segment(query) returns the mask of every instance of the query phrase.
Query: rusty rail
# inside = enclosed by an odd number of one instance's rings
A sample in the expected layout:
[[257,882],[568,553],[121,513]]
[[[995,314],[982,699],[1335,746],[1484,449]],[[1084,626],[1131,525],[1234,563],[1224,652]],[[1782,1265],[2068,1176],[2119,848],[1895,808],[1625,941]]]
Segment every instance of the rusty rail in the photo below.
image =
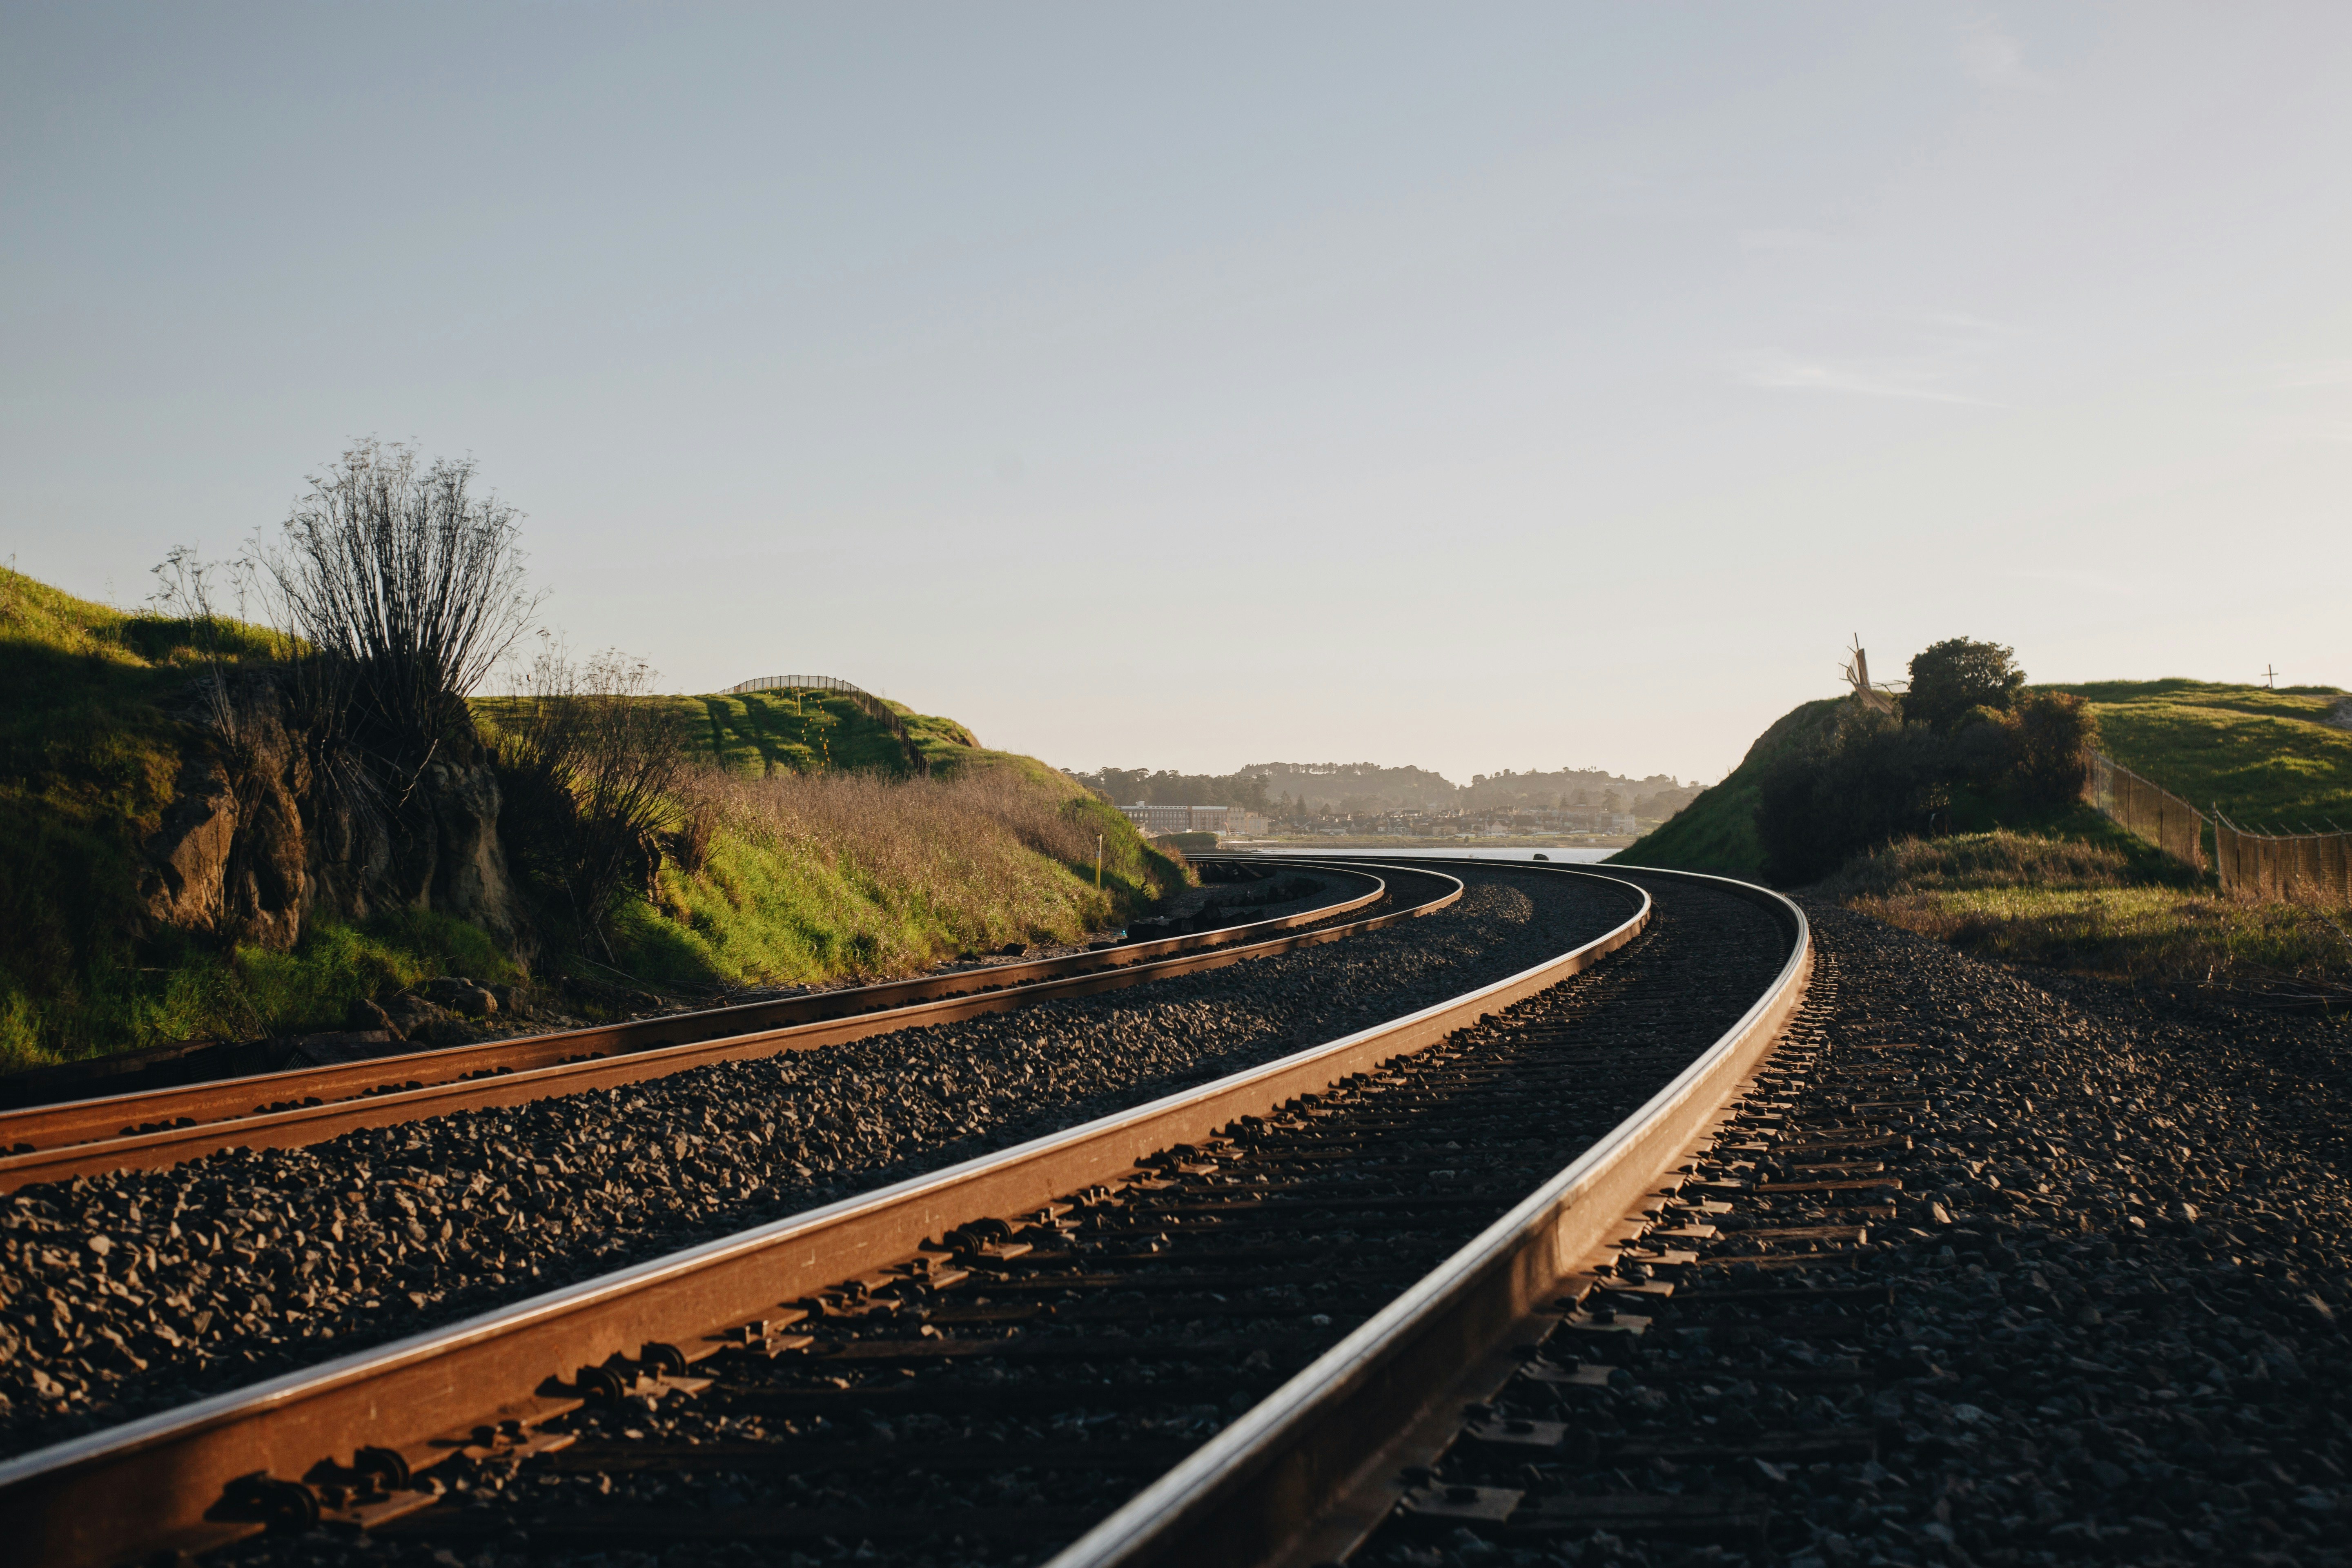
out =
[[[0,1528],[20,1561],[36,1563],[105,1562],[219,1546],[260,1530],[273,1509],[318,1508],[315,1496],[293,1480],[329,1462],[405,1477],[511,1421],[520,1429],[572,1409],[614,1367],[678,1372],[824,1284],[915,1255],[923,1241],[975,1216],[1017,1212],[1129,1171],[1139,1159],[1442,1040],[1451,1032],[1575,974],[1637,937],[1652,917],[1649,893],[1616,877],[1547,868],[1618,884],[1633,895],[1634,913],[1610,931],[1516,974],[1388,1023],[1109,1117],[431,1331],[0,1463]],[[249,1508],[221,1514],[232,1482]],[[1227,952],[1181,963],[1235,962]]]
[[1559,1317],[1536,1310],[1576,1284],[1577,1267],[1615,1233],[1765,1055],[1802,1000],[1813,954],[1804,913],[1780,894],[1720,879],[1628,868],[1642,878],[1706,882],[1738,889],[1781,918],[1791,938],[1790,957],[1772,985],[1738,1022],[1646,1105],[1307,1369],[1051,1561],[1050,1568],[1138,1568],[1163,1564],[1278,1564],[1289,1568],[1345,1558],[1384,1519],[1403,1492],[1391,1479],[1433,1433],[1458,1428],[1462,1404],[1508,1374],[1508,1346],[1541,1335]]
[[0,1116],[0,1146],[32,1148],[0,1157],[0,1192],[107,1171],[167,1166],[224,1147],[297,1147],[354,1131],[460,1110],[507,1105],[660,1077],[706,1063],[814,1047],[1192,973],[1343,938],[1445,908],[1461,896],[1459,879],[1440,876],[1451,888],[1406,909],[1304,935],[1276,935],[1369,908],[1389,895],[1385,880],[1360,868],[1299,862],[1301,868],[1355,876],[1372,885],[1354,897],[1285,917],[1079,955],[421,1053],[341,1067],[303,1069],[28,1110]]

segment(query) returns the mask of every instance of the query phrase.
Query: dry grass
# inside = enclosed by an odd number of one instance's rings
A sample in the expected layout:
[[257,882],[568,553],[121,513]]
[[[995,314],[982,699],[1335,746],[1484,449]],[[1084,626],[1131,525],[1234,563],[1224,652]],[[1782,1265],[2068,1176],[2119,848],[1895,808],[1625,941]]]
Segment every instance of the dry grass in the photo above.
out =
[[1843,900],[1961,889],[2033,888],[2122,888],[2142,879],[2135,858],[2121,845],[2041,837],[2002,830],[1942,838],[1903,840],[1852,863],[1816,887],[1820,894]]
[[[696,775],[687,795],[686,852],[662,869],[652,909],[629,934],[637,973],[754,984],[881,978],[915,972],[961,950],[1084,941],[1183,879],[1182,868],[1144,847],[1123,818],[1045,769],[1012,765],[966,766],[950,777],[893,779],[868,773],[775,774],[762,779],[711,771]],[[1094,885],[1098,833],[1104,852],[1103,886]]]
[[1815,889],[1850,908],[1988,959],[2041,964],[2134,984],[2204,986],[2244,994],[2330,993],[2352,986],[2352,942],[2342,910],[2224,898],[2207,887],[2149,885],[2134,847],[2039,838],[2004,832],[1897,844],[1851,865]]

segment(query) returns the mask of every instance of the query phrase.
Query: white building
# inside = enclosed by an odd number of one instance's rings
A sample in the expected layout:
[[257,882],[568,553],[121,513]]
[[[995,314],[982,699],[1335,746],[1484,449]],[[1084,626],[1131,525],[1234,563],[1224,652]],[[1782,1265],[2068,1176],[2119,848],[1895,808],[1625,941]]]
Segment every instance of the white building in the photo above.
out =
[[1228,831],[1229,808],[1224,806],[1175,805],[1137,804],[1119,807],[1145,836],[1205,831],[1223,834]]

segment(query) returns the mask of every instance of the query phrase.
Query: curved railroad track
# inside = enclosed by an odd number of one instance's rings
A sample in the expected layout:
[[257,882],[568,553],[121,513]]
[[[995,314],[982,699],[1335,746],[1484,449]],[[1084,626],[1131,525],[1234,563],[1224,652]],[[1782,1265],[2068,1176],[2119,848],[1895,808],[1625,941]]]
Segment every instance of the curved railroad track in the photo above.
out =
[[1390,881],[1363,868],[1301,861],[1335,896],[1313,908],[1282,917],[1055,958],[961,970],[884,984],[394,1056],[346,1065],[301,1068],[0,1112],[0,1193],[104,1172],[168,1166],[222,1147],[289,1148],[313,1144],[361,1129],[615,1087],[704,1065],[819,1047],[1186,974],[1360,934],[1444,909],[1460,897],[1461,882],[1441,872],[1408,871]]
[[341,1525],[451,1546],[527,1538],[534,1554],[738,1540],[767,1552],[831,1542],[910,1562],[1240,1563],[1344,1555],[1399,1504],[1382,1479],[1459,1425],[1447,1415],[1554,1299],[1589,1287],[1595,1251],[1667,1203],[1654,1189],[1797,1007],[1811,960],[1804,917],[1778,896],[1712,879],[1516,866],[1453,867],[1482,879],[1570,879],[1621,901],[1614,928],[1449,1001],[1137,1108],[373,1350],[0,1463],[0,1523],[36,1562],[100,1561],[236,1545],[270,1526]]

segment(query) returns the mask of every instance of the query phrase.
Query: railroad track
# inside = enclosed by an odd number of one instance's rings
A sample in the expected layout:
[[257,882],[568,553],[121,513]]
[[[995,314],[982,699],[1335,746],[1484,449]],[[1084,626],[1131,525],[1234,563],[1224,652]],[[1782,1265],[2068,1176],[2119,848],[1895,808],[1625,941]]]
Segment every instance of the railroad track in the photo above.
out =
[[1386,878],[1360,868],[1287,862],[1324,879],[1339,896],[1307,911],[1212,931],[1044,960],[988,966],[879,984],[402,1055],[346,1065],[304,1068],[0,1112],[0,1193],[107,1172],[169,1166],[223,1147],[288,1148],[314,1144],[357,1130],[615,1087],[715,1062],[812,1048],[1207,970],[1362,933],[1445,909],[1461,896],[1461,881],[1442,872],[1409,869]]
[[1832,1067],[1824,1027],[1839,999],[1834,961],[1822,960],[1778,1047],[1744,1079],[1616,1228],[1558,1281],[1557,1292],[1490,1348],[1348,1494],[1275,1562],[1307,1563],[1343,1557],[1365,1564],[1416,1563],[1441,1545],[1455,1552],[1540,1550],[1595,1537],[1783,1553],[1809,1544],[1812,1534],[1774,1493],[1792,1472],[1876,1458],[1877,1435],[1858,1398],[1886,1373],[1867,1371],[1843,1344],[1888,1314],[1890,1286],[1852,1271],[1869,1252],[1870,1228],[1892,1223],[1902,1183],[1887,1167],[1911,1142],[1895,1121],[1908,1110],[1906,1048],[1863,1050]]
[[1478,875],[1576,878],[1619,891],[1626,917],[1607,934],[1466,995],[1163,1100],[424,1335],[0,1464],[0,1522],[37,1562],[99,1561],[235,1543],[270,1525],[340,1524],[449,1544],[528,1538],[535,1552],[730,1539],[770,1551],[830,1540],[916,1561],[1034,1562],[1061,1545],[1067,1563],[1294,1561],[1301,1542],[1361,1541],[1399,1501],[1371,1480],[1451,1429],[1441,1414],[1613,1232],[1773,1038],[1801,996],[1811,953],[1803,917],[1778,897],[1706,879],[1480,866]]

